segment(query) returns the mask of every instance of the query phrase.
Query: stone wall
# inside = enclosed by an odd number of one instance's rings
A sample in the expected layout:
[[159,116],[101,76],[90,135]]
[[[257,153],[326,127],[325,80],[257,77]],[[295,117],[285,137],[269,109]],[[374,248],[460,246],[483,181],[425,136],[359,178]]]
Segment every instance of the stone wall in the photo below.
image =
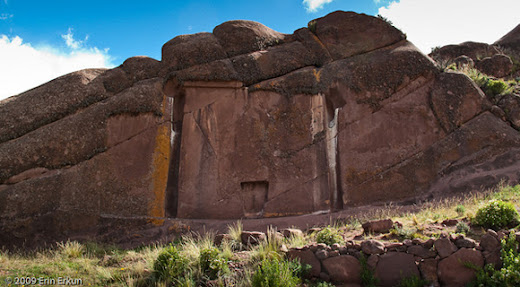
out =
[[[403,278],[418,276],[430,282],[428,286],[463,286],[475,278],[475,270],[468,267],[468,263],[480,268],[487,264],[492,264],[497,268],[501,268],[500,251],[501,247],[500,240],[506,237],[506,233],[489,230],[481,237],[479,242],[461,235],[456,236],[444,234],[437,239],[422,240],[418,239],[408,239],[401,242],[385,242],[374,240],[367,240],[359,242],[350,241],[345,245],[336,244],[329,246],[322,244],[315,244],[289,250],[286,255],[290,259],[299,259],[302,264],[309,264],[311,268],[310,273],[311,277],[332,282],[340,286],[361,286],[361,279],[360,274],[362,266],[359,259],[366,260],[366,265],[380,282],[380,286],[397,286]],[[516,232],[516,240],[520,242],[520,232]]]

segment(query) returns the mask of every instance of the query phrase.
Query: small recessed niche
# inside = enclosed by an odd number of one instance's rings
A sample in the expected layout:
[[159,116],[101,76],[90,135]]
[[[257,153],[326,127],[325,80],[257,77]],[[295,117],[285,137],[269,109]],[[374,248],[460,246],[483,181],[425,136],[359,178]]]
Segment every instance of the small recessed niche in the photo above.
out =
[[268,195],[268,187],[269,183],[266,181],[252,181],[248,182],[241,182],[241,188],[242,192],[241,193],[243,205],[244,215],[247,218],[255,218],[262,217],[264,206],[267,201]]

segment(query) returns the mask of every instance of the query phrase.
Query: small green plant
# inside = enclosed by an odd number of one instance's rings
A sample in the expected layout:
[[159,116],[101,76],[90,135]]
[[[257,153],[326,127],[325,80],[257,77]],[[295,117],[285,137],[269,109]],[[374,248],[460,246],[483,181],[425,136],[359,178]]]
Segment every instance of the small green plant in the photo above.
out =
[[316,239],[317,243],[323,243],[330,246],[336,243],[341,244],[345,241],[344,240],[343,237],[339,234],[338,230],[330,227],[331,226],[328,226],[319,231],[316,235]]
[[469,76],[482,90],[486,95],[493,97],[508,94],[513,92],[515,83],[512,81],[505,81],[501,79],[493,79],[474,68],[464,68],[459,70]]
[[361,272],[360,276],[361,278],[362,286],[367,287],[376,287],[379,283],[379,279],[374,276],[374,272],[370,268],[367,263],[367,259],[365,255],[361,253],[360,261],[361,267]]
[[402,240],[407,239],[414,239],[422,236],[416,232],[418,232],[419,231],[415,228],[407,228],[396,225],[394,225],[394,227],[390,230],[390,234],[396,236],[400,239]]
[[518,222],[518,218],[519,214],[512,203],[499,200],[491,200],[484,206],[478,209],[474,219],[474,223],[478,225],[482,226],[486,228],[499,229]]
[[286,261],[287,260],[273,258],[264,260],[259,264],[258,268],[255,272],[252,277],[251,282],[253,287],[294,287],[299,285],[301,281],[297,276],[300,271],[301,265],[298,263]]
[[483,286],[488,287],[507,287],[520,286],[520,255],[518,251],[519,244],[516,240],[515,234],[511,232],[508,238],[502,239],[501,243],[502,247],[501,254],[501,258],[503,265],[501,269],[497,270],[490,263],[483,268],[476,268],[476,279],[468,286],[475,287]]
[[211,280],[217,279],[218,276],[230,273],[227,262],[229,258],[224,258],[220,253],[219,249],[215,247],[209,247],[211,248],[206,248],[200,251],[200,258],[199,260],[202,273],[204,274]]
[[314,34],[316,34],[316,27],[317,23],[316,20],[313,20],[309,22],[308,25],[308,29]]
[[459,217],[464,215],[466,211],[466,209],[464,205],[460,204],[456,206],[455,210],[457,213]]
[[411,275],[413,276],[403,278],[400,282],[398,286],[399,287],[422,287],[428,284],[429,282],[416,275]]
[[470,228],[468,224],[464,222],[460,221],[462,222],[458,222],[456,226],[456,231],[457,233],[466,234],[470,231]]
[[178,249],[174,246],[170,244],[161,252],[155,261],[153,266],[154,270],[154,276],[157,281],[173,282],[174,279],[179,278],[184,274],[188,266],[188,261],[185,257],[181,255]]

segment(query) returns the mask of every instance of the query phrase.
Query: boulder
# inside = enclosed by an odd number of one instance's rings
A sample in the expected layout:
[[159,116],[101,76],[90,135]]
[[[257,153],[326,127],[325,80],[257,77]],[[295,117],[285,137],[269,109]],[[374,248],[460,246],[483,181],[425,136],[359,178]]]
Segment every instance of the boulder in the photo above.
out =
[[323,269],[327,272],[330,277],[330,280],[335,283],[348,284],[361,284],[361,265],[359,261],[354,257],[349,255],[341,255],[323,260]]
[[436,256],[436,253],[433,251],[431,251],[422,246],[418,245],[414,245],[407,248],[407,253],[412,254],[419,257],[424,259],[428,258],[432,258]]
[[390,219],[382,219],[384,220],[370,221],[362,224],[362,227],[364,231],[364,233],[385,233],[389,232],[392,227],[393,229],[393,221]]
[[448,238],[439,238],[434,242],[434,246],[437,252],[441,258],[444,258],[450,255],[456,251],[457,251],[457,248],[455,244]]
[[506,118],[511,124],[515,129],[520,130],[520,96],[516,95],[511,94],[507,95],[506,95],[500,99],[498,105],[505,113]]
[[491,264],[492,265],[497,269],[500,269],[502,266],[501,253],[500,249],[498,249],[494,251],[483,251],[482,254],[484,258],[485,262],[485,265]]
[[252,231],[243,231],[241,234],[241,240],[242,244],[247,245],[256,245],[260,243],[262,241],[266,240],[266,234],[262,232]]
[[291,249],[287,254],[286,252],[286,256],[289,260],[293,260],[295,259],[299,260],[302,265],[303,265],[307,264],[311,266],[310,275],[310,276],[315,277],[319,277],[322,270],[320,261],[317,259],[312,251],[308,249],[300,250]]
[[121,69],[125,71],[129,76],[129,80],[133,83],[152,78],[159,76],[163,67],[161,62],[151,58],[144,56],[136,56],[125,60],[121,66]]
[[333,59],[337,60],[361,54],[391,45],[405,39],[405,35],[400,31],[391,25],[380,19],[372,17],[367,15],[350,12],[336,11],[324,17],[311,21],[308,26],[309,30],[313,31],[328,50]]
[[381,254],[385,252],[385,247],[383,243],[379,241],[375,240],[366,240],[361,243],[361,248],[363,252],[364,253],[368,255],[371,254]]
[[484,265],[484,259],[480,251],[462,248],[461,249],[439,262],[438,267],[438,276],[439,280],[443,285],[448,287],[463,286],[470,282],[476,278],[475,269],[467,267],[468,263],[478,268],[482,268]]
[[473,68],[475,65],[475,63],[473,59],[467,56],[463,55],[461,55],[453,60],[453,61],[457,66],[459,68]]
[[430,282],[431,286],[440,286],[438,280],[438,260],[436,259],[425,259],[419,263],[419,267],[420,273],[422,278]]
[[459,248],[467,248],[471,249],[476,247],[477,245],[476,241],[470,238],[467,238],[461,235],[457,237],[454,243]]
[[438,83],[432,91],[431,98],[433,109],[441,125],[446,132],[451,132],[456,129],[469,120],[473,118],[485,108],[487,103],[485,96],[482,92],[466,75],[459,73],[443,73],[438,76]]
[[491,57],[487,57],[477,62],[476,66],[478,70],[487,75],[499,78],[505,77],[511,74],[513,67],[513,62],[510,57],[502,54],[498,54]]
[[233,20],[220,24],[214,28],[213,33],[218,41],[222,46],[228,57],[231,57],[243,54],[247,54],[252,52],[264,50],[271,46],[277,45],[283,43],[285,36],[284,34],[277,32],[257,22],[244,20]]
[[303,235],[303,234],[302,230],[294,228],[287,228],[289,229],[285,229],[281,230],[281,232],[285,238],[298,237],[302,237]]
[[91,85],[90,83],[97,77],[107,71],[104,69],[86,69],[62,76],[47,83],[16,96],[7,99],[0,102],[0,143],[17,138],[41,127],[51,123],[103,99],[107,98],[102,85]]
[[497,250],[501,248],[501,246],[500,242],[496,237],[489,233],[485,233],[480,239],[480,247],[484,248],[483,249],[483,250],[492,252]]
[[163,45],[162,50],[162,59],[161,61],[164,65],[172,70],[179,70],[221,59],[227,58],[227,55],[216,37],[210,33],[198,33],[191,35],[181,35],[174,38]]
[[450,62],[457,58],[461,56],[466,56],[470,58],[476,62],[479,58],[490,57],[501,52],[495,47],[491,45],[485,43],[475,42],[468,41],[457,45],[450,45],[444,46],[434,50],[430,53],[430,57],[434,58],[437,61],[448,61]]
[[377,264],[375,271],[375,275],[380,281],[380,286],[389,287],[398,285],[403,278],[407,278],[413,276],[420,276],[419,271],[415,263],[413,255],[400,252],[390,252],[381,256]]

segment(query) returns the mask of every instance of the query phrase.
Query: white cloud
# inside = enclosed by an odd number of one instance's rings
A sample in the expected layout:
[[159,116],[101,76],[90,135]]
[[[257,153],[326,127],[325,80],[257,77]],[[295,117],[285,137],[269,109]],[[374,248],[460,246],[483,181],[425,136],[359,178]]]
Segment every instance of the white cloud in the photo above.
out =
[[0,35],[0,78],[0,100],[20,93],[44,83],[62,75],[85,68],[93,68],[112,67],[111,58],[108,53],[108,49],[100,50],[95,47],[90,48],[84,47],[84,41],[76,41],[70,32],[70,38],[64,37],[67,45],[70,49],[63,51],[58,48],[49,46],[39,47],[35,47],[29,43],[23,43],[23,39],[17,36],[9,38],[7,35]]
[[72,32],[72,28],[69,28],[67,34],[61,35],[61,37],[65,40],[67,47],[72,48],[70,49],[76,50],[82,48],[83,44],[88,40],[88,34],[83,41],[74,39],[74,35]]
[[320,9],[326,4],[330,3],[334,0],[303,0],[304,7],[305,5],[308,12],[315,12]]
[[13,17],[13,14],[2,13],[1,15],[0,13],[0,20],[5,20]]
[[429,53],[432,47],[471,41],[493,43],[520,23],[518,13],[520,9],[520,0],[498,0],[482,5],[472,0],[402,0],[398,2],[391,2],[388,6],[379,8],[379,14],[389,19],[398,28],[408,35],[408,39],[425,53]]

